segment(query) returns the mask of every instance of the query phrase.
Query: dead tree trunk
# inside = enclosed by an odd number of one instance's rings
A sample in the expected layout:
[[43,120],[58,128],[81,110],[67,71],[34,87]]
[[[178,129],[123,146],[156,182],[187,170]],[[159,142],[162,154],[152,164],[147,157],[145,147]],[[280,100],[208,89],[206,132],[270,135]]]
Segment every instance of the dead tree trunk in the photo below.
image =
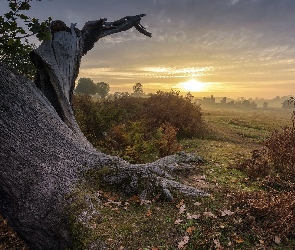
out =
[[198,161],[197,157],[190,155],[182,154],[164,158],[153,163],[140,165],[132,165],[116,157],[108,156],[94,149],[81,132],[74,118],[71,103],[74,85],[78,72],[81,59],[94,45],[102,37],[134,27],[145,35],[152,36],[139,24],[140,20],[143,15],[124,18],[114,22],[108,22],[104,19],[86,23],[83,29],[79,30],[72,24],[70,28],[60,21],[53,22],[51,26],[51,40],[43,42],[30,56],[38,71],[34,84],[22,76],[14,74],[4,66],[0,64],[0,211],[13,227],[32,249],[60,249],[71,248],[73,240],[69,227],[69,220],[66,213],[68,204],[66,197],[76,186],[83,177],[84,173],[90,169],[103,167],[108,169],[103,177],[104,181],[112,185],[121,185],[126,192],[141,195],[142,199],[156,189],[161,191],[168,200],[172,198],[170,190],[175,189],[188,195],[208,195],[201,191],[181,184],[173,180],[172,173],[173,169],[178,168],[181,162],[182,167],[189,163]]

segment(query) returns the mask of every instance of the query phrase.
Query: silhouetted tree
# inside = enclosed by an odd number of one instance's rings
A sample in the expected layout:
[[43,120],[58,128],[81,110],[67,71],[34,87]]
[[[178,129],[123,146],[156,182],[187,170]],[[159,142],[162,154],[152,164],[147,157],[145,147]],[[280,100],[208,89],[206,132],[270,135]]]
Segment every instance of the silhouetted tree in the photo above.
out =
[[135,94],[142,94],[143,92],[143,87],[141,83],[137,83],[133,86],[133,90]]
[[188,92],[185,96],[186,99],[190,101],[192,101],[194,97],[191,93],[192,92]]
[[251,104],[249,100],[243,100],[242,103],[243,106],[246,107],[250,107]]
[[263,108],[266,109],[268,106],[268,102],[264,102],[263,104]]
[[100,82],[96,84],[96,93],[97,93],[102,97],[100,98],[105,98],[108,94],[110,90],[109,84],[104,82]]
[[79,94],[83,94],[92,95],[96,94],[98,89],[97,90],[97,85],[94,83],[92,79],[88,78],[80,78],[78,81],[77,87],[75,89],[75,93]]

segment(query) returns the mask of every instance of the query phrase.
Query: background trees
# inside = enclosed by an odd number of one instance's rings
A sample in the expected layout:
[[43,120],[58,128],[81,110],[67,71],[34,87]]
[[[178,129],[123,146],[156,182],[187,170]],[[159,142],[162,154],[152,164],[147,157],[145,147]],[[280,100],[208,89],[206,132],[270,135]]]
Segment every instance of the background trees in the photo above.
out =
[[141,83],[137,83],[133,86],[133,90],[135,94],[143,94],[143,88]]
[[75,93],[80,94],[94,95],[97,94],[103,98],[105,98],[109,92],[110,90],[109,84],[104,82],[94,83],[92,79],[88,78],[80,78],[78,81],[77,87],[75,89]]
[[108,94],[110,90],[109,84],[104,82],[100,82],[96,84],[96,90],[97,94],[98,94],[102,97],[100,98],[105,98]]
[[96,90],[96,85],[93,81],[92,79],[88,78],[80,78],[78,81],[77,87],[75,89],[75,93],[80,94],[94,95],[96,93],[97,89]]

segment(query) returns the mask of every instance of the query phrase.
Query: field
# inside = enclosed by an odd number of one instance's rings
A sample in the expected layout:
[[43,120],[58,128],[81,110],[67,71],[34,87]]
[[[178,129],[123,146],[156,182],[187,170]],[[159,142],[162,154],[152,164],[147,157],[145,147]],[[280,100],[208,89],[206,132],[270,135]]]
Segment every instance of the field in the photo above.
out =
[[[93,229],[86,235],[82,235],[77,227],[75,236],[81,240],[75,249],[83,249],[89,241],[100,239],[106,242],[110,249],[266,249],[295,249],[295,239],[282,237],[277,230],[269,231],[271,235],[267,235],[267,231],[257,226],[261,218],[256,217],[252,210],[246,213],[244,208],[247,203],[244,197],[250,197],[254,201],[260,197],[260,191],[265,191],[261,185],[261,180],[250,180],[243,171],[238,170],[235,166],[244,160],[251,157],[251,152],[260,147],[273,130],[292,125],[291,118],[291,110],[278,108],[264,109],[226,108],[218,105],[214,106],[202,106],[203,117],[208,126],[208,131],[200,139],[188,139],[181,141],[182,151],[196,153],[204,159],[204,163],[196,166],[188,172],[181,172],[178,177],[180,181],[211,193],[209,197],[188,198],[175,193],[174,202],[164,202],[157,199],[143,203],[139,201],[138,197],[126,197],[115,191],[93,184],[85,184],[84,191],[93,202],[98,195],[103,201],[99,208],[104,219],[92,222]],[[0,249],[25,249],[14,233],[8,230],[5,220],[0,217]],[[248,194],[241,199],[241,194]],[[81,194],[77,193],[77,197]]]

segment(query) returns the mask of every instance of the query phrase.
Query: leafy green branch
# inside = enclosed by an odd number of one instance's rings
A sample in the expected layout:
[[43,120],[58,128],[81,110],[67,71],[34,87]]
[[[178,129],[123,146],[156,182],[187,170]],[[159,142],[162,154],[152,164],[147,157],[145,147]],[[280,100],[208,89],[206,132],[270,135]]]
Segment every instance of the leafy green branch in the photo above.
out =
[[34,44],[29,42],[27,38],[35,35],[40,41],[47,39],[50,39],[50,35],[49,26],[52,20],[51,17],[42,22],[38,19],[24,14],[25,11],[28,11],[31,7],[30,2],[33,0],[7,0],[10,11],[1,16],[0,17],[0,61],[30,78],[32,78],[35,74],[35,68],[31,63],[29,59],[29,52],[35,48]]

